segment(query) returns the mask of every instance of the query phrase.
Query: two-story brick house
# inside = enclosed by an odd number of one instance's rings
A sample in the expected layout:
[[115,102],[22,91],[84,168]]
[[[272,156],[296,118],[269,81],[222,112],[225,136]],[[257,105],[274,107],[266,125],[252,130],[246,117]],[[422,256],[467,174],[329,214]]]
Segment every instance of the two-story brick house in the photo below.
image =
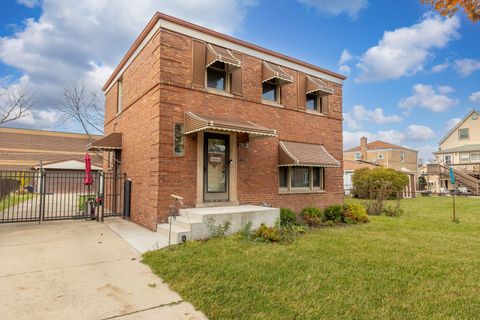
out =
[[106,97],[105,120],[105,138],[93,144],[92,148],[114,153],[120,170],[126,173],[133,183],[132,206],[132,219],[152,229],[158,221],[165,221],[171,202],[170,194],[177,194],[185,198],[186,205],[192,207],[225,206],[266,203],[276,207],[290,207],[298,210],[308,205],[324,206],[343,201],[342,172],[342,84],[344,76],[272,51],[158,12],[142,32],[103,87]]
[[[343,156],[346,161],[360,161],[370,163],[376,165],[394,169],[405,173],[409,178],[409,183],[406,188],[404,196],[406,197],[415,196],[415,192],[417,187],[416,177],[418,166],[418,151],[397,145],[382,141],[375,141],[368,143],[366,136],[360,139],[360,145],[344,151]],[[350,169],[350,172],[345,171],[345,175],[350,175],[354,173]]]

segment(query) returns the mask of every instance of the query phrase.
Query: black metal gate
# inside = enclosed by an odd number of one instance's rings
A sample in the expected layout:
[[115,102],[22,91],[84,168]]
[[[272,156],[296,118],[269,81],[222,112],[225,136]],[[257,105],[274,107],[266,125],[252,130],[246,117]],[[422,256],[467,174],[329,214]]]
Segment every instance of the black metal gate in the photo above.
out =
[[[84,184],[85,173],[53,170],[47,171],[0,171],[0,223],[11,222],[47,221],[52,220],[77,219],[96,219],[111,216],[123,216],[123,211],[125,174],[120,174],[97,172],[92,172],[93,184],[88,186]],[[95,210],[86,210],[89,205]]]

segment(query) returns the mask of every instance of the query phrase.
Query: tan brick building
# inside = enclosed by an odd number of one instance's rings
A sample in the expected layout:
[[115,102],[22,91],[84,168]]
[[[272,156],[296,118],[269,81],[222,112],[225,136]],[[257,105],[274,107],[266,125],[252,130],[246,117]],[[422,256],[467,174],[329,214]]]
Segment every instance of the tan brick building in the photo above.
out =
[[157,12],[137,39],[103,88],[106,95],[105,126],[106,138],[121,144],[115,148],[103,140],[91,147],[111,152],[118,161],[118,169],[126,173],[133,183],[132,204],[132,219],[152,229],[159,221],[165,221],[171,201],[170,194],[177,194],[185,198],[185,204],[190,207],[219,206],[266,203],[278,207],[284,206],[299,209],[309,205],[325,206],[343,201],[342,170],[342,83],[345,77],[335,73],[257,46]]

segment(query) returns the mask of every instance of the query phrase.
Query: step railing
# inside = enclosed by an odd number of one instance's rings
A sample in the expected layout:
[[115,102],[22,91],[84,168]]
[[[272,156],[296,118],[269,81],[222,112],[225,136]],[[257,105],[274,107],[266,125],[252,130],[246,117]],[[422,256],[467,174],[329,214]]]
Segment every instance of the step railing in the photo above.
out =
[[[473,192],[478,195],[480,190],[480,180],[473,177],[468,174],[452,168],[455,178],[461,183],[468,187]],[[450,177],[450,167],[445,166],[440,164],[429,164],[427,167],[428,173],[433,175],[437,174],[446,177]]]

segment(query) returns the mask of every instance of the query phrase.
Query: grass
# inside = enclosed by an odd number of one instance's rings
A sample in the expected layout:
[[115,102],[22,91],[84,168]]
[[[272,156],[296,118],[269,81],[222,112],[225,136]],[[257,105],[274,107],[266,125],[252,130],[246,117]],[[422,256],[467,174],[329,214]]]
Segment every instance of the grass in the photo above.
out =
[[211,319],[448,319],[472,319],[477,317],[480,309],[480,199],[457,198],[457,213],[460,223],[453,223],[451,215],[451,197],[404,199],[401,204],[406,213],[400,217],[372,216],[370,224],[312,230],[290,245],[281,245],[245,242],[235,236],[201,242],[188,242],[182,245],[147,253],[143,261],[185,299],[191,302]]
[[7,195],[4,199],[0,200],[0,212],[5,210],[17,204],[21,203],[25,201],[33,198],[33,194],[29,193],[25,193],[21,194]]

